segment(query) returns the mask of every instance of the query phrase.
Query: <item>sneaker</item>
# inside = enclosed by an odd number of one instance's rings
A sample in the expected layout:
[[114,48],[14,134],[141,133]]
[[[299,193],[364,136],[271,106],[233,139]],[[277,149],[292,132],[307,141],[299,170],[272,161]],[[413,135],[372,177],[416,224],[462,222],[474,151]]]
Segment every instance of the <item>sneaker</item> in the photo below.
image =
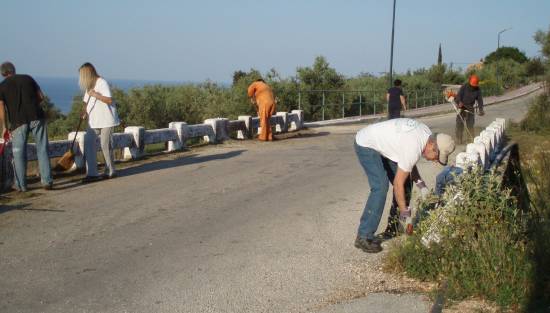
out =
[[380,242],[376,240],[367,239],[365,238],[357,237],[354,244],[355,247],[367,253],[377,253],[383,250],[382,249]]
[[82,181],[83,184],[94,182],[101,180],[101,176],[87,176],[83,178]]
[[52,190],[53,188],[53,182],[51,182],[47,184],[42,186],[43,189],[46,190]]

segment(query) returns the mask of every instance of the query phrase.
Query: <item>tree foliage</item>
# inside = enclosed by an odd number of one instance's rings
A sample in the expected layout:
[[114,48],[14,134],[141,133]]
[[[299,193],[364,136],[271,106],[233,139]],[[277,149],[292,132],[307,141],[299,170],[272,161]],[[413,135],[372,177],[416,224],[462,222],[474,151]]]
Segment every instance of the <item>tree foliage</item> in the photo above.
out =
[[520,51],[517,47],[501,47],[486,56],[485,61],[486,64],[490,64],[504,59],[510,59],[515,61],[520,64],[524,63],[528,61],[528,59],[524,52]]

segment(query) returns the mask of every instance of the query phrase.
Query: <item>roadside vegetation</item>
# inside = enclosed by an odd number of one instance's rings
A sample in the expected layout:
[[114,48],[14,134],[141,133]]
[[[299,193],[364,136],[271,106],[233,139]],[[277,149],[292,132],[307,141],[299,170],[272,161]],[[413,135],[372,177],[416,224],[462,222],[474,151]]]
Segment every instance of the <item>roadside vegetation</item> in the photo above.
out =
[[392,248],[385,266],[386,270],[400,272],[423,281],[446,282],[447,288],[444,295],[453,300],[476,298],[492,301],[503,311],[522,312],[548,312],[550,303],[550,178],[547,172],[550,167],[550,61],[550,30],[536,32],[535,39],[542,48],[542,58],[538,59],[546,70],[544,78],[546,87],[543,94],[537,97],[530,106],[525,118],[517,125],[512,125],[506,133],[510,140],[518,143],[520,166],[513,166],[514,172],[504,173],[502,168],[493,169],[490,173],[482,173],[477,169],[458,177],[455,184],[448,187],[441,198],[418,203],[422,218],[414,234],[400,241]]
[[[236,119],[238,115],[256,115],[246,96],[248,85],[262,76],[273,88],[277,98],[277,111],[289,111],[303,108],[306,120],[329,119],[362,114],[382,113],[385,109],[385,96],[389,83],[388,75],[376,76],[366,72],[355,77],[346,77],[330,66],[328,59],[318,55],[310,66],[298,67],[295,74],[289,77],[282,77],[275,69],[263,74],[253,68],[248,71],[238,70],[234,72],[230,87],[207,81],[199,84],[175,85],[150,85],[125,91],[113,86],[113,97],[116,101],[123,126],[138,125],[148,128],[163,128],[173,121],[185,121],[190,124],[202,123],[205,119],[218,116]],[[540,76],[541,61],[537,59],[529,59],[518,48],[500,47],[484,66],[474,65],[464,70],[452,64],[445,64],[440,53],[436,63],[430,67],[407,71],[394,77],[403,80],[403,87],[411,107],[441,103],[443,99],[442,84],[461,84],[465,82],[468,75],[475,72],[481,77],[481,84],[485,96],[502,93],[503,88],[515,88],[535,80]],[[75,94],[71,111],[67,114],[62,114],[49,99],[45,103],[49,118],[49,132],[51,139],[65,139],[68,133],[76,127],[82,105],[81,96]],[[513,58],[508,57],[511,48]]]

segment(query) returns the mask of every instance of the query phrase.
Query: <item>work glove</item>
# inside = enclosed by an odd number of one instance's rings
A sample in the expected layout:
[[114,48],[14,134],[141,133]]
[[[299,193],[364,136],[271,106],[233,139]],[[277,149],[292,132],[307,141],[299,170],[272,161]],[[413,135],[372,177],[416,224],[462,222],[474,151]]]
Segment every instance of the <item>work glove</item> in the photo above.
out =
[[406,234],[410,235],[413,233],[412,214],[412,209],[408,206],[407,209],[399,212],[399,222],[403,230]]
[[402,223],[406,223],[408,219],[410,219],[411,218],[412,210],[410,207],[407,207],[407,209],[403,211],[401,209],[399,212],[399,219]]

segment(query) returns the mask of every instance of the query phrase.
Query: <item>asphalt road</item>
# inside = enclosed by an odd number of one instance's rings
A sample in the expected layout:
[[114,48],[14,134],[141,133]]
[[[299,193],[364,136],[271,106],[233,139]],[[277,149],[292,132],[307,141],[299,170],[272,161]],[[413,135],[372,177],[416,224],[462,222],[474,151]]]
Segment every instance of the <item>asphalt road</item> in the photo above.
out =
[[[358,222],[368,192],[368,184],[353,151],[354,134],[362,125],[317,128],[273,143],[231,141],[221,145],[195,149],[187,152],[156,157],[121,170],[119,178],[87,185],[72,182],[56,183],[57,191],[36,191],[39,196],[18,199],[0,209],[0,312],[299,312],[312,311],[337,312],[336,307],[386,283],[380,270],[381,255],[368,255],[352,247]],[[528,101],[524,99],[487,107],[485,116],[477,119],[477,125],[485,126],[497,117],[520,118],[526,111]],[[434,131],[452,133],[455,118],[451,115],[422,118]],[[433,176],[441,169],[432,163],[422,162],[418,166],[432,188]],[[379,308],[372,307],[372,312],[383,312],[389,303],[378,301]],[[404,312],[415,312],[406,299]],[[429,303],[425,302],[418,310],[423,313]]]

